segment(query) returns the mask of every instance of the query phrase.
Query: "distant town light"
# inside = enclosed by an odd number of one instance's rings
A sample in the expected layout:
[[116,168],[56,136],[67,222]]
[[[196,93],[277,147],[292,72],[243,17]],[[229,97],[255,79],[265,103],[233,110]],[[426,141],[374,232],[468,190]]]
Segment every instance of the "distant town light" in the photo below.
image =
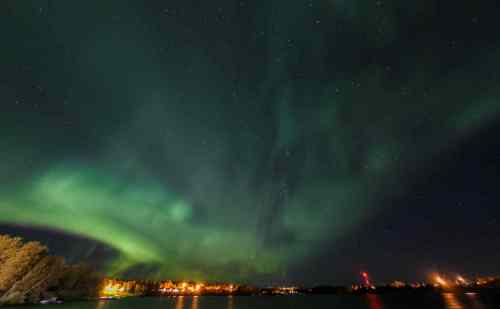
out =
[[435,278],[436,285],[437,284],[444,287],[448,286],[448,282],[439,275],[436,275]]

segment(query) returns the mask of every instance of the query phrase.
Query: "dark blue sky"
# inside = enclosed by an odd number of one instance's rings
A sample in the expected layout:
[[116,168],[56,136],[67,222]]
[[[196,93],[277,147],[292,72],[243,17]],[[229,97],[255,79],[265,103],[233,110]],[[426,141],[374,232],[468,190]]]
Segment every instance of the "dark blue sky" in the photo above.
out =
[[351,283],[362,268],[370,272],[375,280],[423,279],[433,270],[471,275],[499,273],[500,197],[496,190],[500,177],[500,114],[498,10],[496,2],[416,1],[228,1],[209,2],[191,1],[4,1],[0,5],[0,34],[3,42],[0,51],[0,231],[40,240],[73,261],[86,260],[112,275],[181,279],[234,280],[248,282]]

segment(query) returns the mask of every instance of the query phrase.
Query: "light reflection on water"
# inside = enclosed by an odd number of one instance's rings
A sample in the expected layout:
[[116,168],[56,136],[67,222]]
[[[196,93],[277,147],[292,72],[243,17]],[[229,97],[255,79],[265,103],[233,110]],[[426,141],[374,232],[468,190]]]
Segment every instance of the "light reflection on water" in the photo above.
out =
[[175,309],[183,309],[184,307],[184,296],[179,296],[176,298],[176,302]]
[[104,309],[106,305],[106,302],[101,300],[101,301],[98,302],[96,308],[97,309]]
[[[179,296],[175,298],[174,309],[185,309],[186,299],[187,297],[183,296]],[[200,296],[195,296],[191,297],[191,305],[188,309],[200,309]],[[234,297],[230,295],[230,296],[227,297],[227,309],[235,309],[234,302]],[[99,301],[96,305],[95,309],[103,309],[107,307],[109,303],[108,301]],[[115,304],[115,302],[114,302],[110,304]]]
[[367,294],[366,296],[368,300],[369,306],[370,309],[383,309],[383,307],[379,296],[375,294]]
[[[144,308],[153,309],[254,309],[286,309],[290,308],[303,309],[315,309],[332,308],[345,309],[349,308],[356,309],[397,309],[401,308],[448,309],[483,309],[500,308],[486,298],[482,298],[479,294],[465,293],[441,293],[443,294],[423,295],[410,295],[402,297],[391,295],[383,295],[371,294],[355,296],[344,296],[278,297],[242,297],[228,296],[224,297],[198,296],[180,296],[173,298],[133,298],[109,301],[70,303],[56,306],[60,309],[140,309]],[[34,309],[26,305],[26,309]],[[21,305],[20,309],[25,308]]]
[[234,309],[234,298],[231,294],[229,297],[228,295],[227,309]]
[[198,309],[199,301],[199,297],[197,296],[193,296],[192,299],[191,305],[191,309]]
[[478,298],[478,295],[475,293],[466,293],[468,299],[472,305],[472,308],[477,309],[483,309],[484,307],[484,306],[480,301]]
[[452,293],[443,293],[442,295],[444,299],[445,303],[447,309],[464,309],[463,305],[461,303],[458,299],[456,295]]

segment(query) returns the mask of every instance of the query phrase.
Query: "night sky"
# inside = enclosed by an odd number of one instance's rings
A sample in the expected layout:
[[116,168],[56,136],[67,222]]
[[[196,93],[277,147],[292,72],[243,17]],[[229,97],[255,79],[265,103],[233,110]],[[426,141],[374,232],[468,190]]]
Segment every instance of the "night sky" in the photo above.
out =
[[467,274],[500,274],[500,26],[498,1],[414,0],[328,0],[216,1],[170,0],[127,1],[1,0],[0,5],[0,231],[46,242],[53,253],[63,255],[70,261],[87,261],[109,275],[130,277],[240,281],[251,283],[346,284],[356,280],[360,270],[369,271],[375,281],[422,280],[431,270]]

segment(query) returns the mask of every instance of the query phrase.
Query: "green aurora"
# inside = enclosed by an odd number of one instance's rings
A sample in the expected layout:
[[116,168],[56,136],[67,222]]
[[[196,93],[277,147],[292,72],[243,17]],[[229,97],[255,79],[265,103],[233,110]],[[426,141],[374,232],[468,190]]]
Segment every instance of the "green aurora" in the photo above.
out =
[[[190,19],[189,9],[172,9],[157,16],[148,9],[91,1],[72,10],[62,0],[45,9],[50,16],[43,16],[34,2],[7,3],[13,14],[1,21],[1,29],[10,29],[12,44],[2,49],[0,63],[11,69],[26,62],[39,74],[23,73],[41,88],[2,84],[2,105],[20,101],[0,116],[3,128],[0,132],[0,222],[50,228],[98,240],[116,249],[120,254],[107,265],[109,274],[121,274],[140,265],[150,266],[148,276],[213,280],[247,280],[251,278],[286,276],[290,267],[322,252],[323,247],[340,239],[383,208],[381,201],[404,191],[410,180],[434,158],[495,121],[500,114],[500,87],[493,81],[480,80],[481,69],[471,74],[469,68],[500,69],[498,47],[473,59],[462,57],[443,79],[439,66],[442,53],[422,55],[411,47],[398,51],[406,77],[395,79],[385,62],[358,67],[346,56],[347,45],[370,48],[382,53],[403,37],[402,24],[388,6],[381,13],[359,1],[316,1],[313,18],[303,12],[303,5],[280,1],[260,6],[248,4],[248,11],[241,14],[230,0],[222,4],[227,22],[243,19],[249,26],[223,31],[225,24],[206,27]],[[329,27],[339,19],[358,39],[333,33]],[[371,30],[377,14],[385,17],[383,36]],[[340,68],[334,78],[321,69],[327,65]],[[82,16],[68,16],[64,12],[79,10]],[[304,77],[295,78],[294,70],[304,72]],[[235,45],[225,44],[226,39],[236,41]]]

